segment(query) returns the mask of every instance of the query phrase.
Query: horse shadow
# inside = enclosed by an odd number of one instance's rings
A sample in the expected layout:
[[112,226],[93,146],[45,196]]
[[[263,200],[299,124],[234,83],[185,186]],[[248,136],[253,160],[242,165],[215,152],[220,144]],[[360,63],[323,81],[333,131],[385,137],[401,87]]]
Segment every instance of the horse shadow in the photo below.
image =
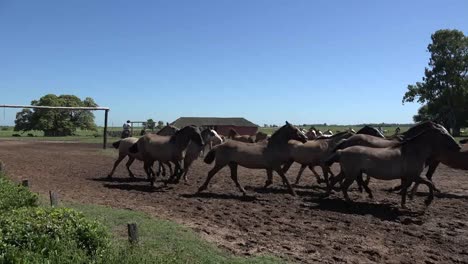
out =
[[179,195],[185,198],[195,198],[216,199],[223,199],[227,200],[232,199],[241,201],[246,202],[251,202],[257,200],[257,197],[249,195],[245,195],[225,194],[221,194],[206,192],[202,192],[204,193],[184,194]]
[[106,176],[106,177],[88,178],[88,180],[90,180],[100,182],[104,182],[123,183],[127,183],[146,182],[150,182],[145,178],[139,178],[135,177],[133,178],[129,177],[125,178],[114,178],[116,177],[110,178]]
[[[249,191],[250,191],[262,194],[282,194],[289,195],[290,191],[285,187],[281,188],[281,187],[276,188],[274,187],[267,187],[267,188],[255,186],[245,186],[244,188]],[[317,192],[317,191],[323,189],[319,186],[312,186],[309,188],[300,189],[293,187],[295,191],[298,196],[307,196],[318,197],[323,194],[321,192]]]
[[342,199],[336,198],[329,198],[320,197],[316,198],[305,199],[305,202],[310,202],[314,203],[305,207],[315,210],[329,211],[336,212],[345,214],[364,215],[370,215],[377,218],[381,220],[392,221],[396,222],[400,220],[400,217],[405,216],[420,216],[424,214],[424,212],[415,212],[407,210],[401,210],[396,206],[392,204],[380,204],[357,201],[349,203]]
[[[468,195],[462,194],[453,193],[445,192],[434,192],[434,196],[438,198],[447,199],[464,199],[468,200]],[[420,197],[421,196],[427,197],[429,194],[428,192],[416,192],[415,195],[416,196]]]
[[164,192],[167,190],[167,186],[163,185],[157,186],[157,187],[149,185],[138,185],[123,183],[121,184],[104,184],[103,186],[106,188],[111,189],[115,189],[129,191],[135,191],[151,193],[160,192]]

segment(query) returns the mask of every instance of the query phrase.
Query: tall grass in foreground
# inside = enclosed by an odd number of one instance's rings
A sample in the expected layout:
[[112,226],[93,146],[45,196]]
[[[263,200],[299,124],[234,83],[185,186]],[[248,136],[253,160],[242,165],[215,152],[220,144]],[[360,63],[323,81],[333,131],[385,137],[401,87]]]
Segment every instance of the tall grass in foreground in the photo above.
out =
[[[0,173],[0,263],[127,263],[131,264],[152,263],[282,263],[280,259],[264,256],[249,258],[237,257],[225,252],[202,240],[191,230],[169,221],[152,218],[143,213],[100,206],[71,204],[67,207],[52,208],[47,206],[41,206],[43,199],[27,189],[12,182]],[[138,224],[140,239],[138,245],[130,245],[127,239],[126,226],[130,221]]]

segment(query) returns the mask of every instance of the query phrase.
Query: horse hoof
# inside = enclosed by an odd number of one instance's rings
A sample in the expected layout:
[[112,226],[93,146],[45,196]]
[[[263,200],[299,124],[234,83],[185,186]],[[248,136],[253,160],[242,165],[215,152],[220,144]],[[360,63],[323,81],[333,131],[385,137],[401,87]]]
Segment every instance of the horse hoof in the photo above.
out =
[[426,199],[425,201],[425,205],[428,206],[432,203],[432,199]]

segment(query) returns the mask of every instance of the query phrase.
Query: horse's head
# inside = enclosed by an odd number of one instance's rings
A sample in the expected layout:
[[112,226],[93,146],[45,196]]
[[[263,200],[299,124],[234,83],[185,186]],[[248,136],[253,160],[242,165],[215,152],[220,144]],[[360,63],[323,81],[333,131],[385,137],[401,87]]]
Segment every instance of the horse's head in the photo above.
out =
[[177,132],[179,133],[190,140],[194,141],[194,142],[200,146],[202,146],[204,145],[204,141],[202,137],[198,127],[194,126],[188,126]]
[[168,122],[167,125],[161,129],[161,130],[157,132],[158,135],[165,136],[170,136],[175,134],[179,129],[174,126],[171,126]]
[[216,134],[209,128],[204,129],[201,133],[201,135],[202,139],[206,142],[209,142],[212,138],[216,136]]
[[430,146],[431,150],[435,155],[448,152],[456,151],[460,151],[461,147],[456,141],[448,132],[445,128],[441,127],[433,127],[435,128],[430,128],[423,131],[417,135],[411,138],[403,140],[402,144],[411,143],[419,144],[422,146]]
[[291,124],[287,121],[286,120],[286,124],[280,128],[274,133],[269,141],[269,143],[270,141],[273,145],[275,141],[282,141],[286,142],[291,139],[300,141],[303,143],[307,142],[307,138],[305,134],[299,129]]

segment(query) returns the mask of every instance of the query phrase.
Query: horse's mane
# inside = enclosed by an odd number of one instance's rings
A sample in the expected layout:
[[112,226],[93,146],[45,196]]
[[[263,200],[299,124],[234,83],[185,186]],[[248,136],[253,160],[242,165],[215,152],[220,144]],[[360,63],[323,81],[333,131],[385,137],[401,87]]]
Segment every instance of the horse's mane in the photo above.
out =
[[285,130],[288,126],[293,127],[291,124],[286,124],[275,131],[271,136],[268,142],[268,146],[270,146],[277,141],[277,140],[281,135],[282,137],[283,130]]
[[235,129],[231,128],[230,128],[229,132],[230,130],[230,134],[231,132],[235,134],[236,135],[240,135]]
[[368,131],[370,130],[373,131],[384,138],[385,138],[385,137],[380,130],[374,127],[367,125],[365,125],[365,126],[357,131],[356,134],[367,134],[363,132]]
[[[199,128],[193,125],[189,125],[191,126],[187,126],[181,129],[176,131],[174,135],[172,135],[169,141],[172,143],[174,143],[179,135],[183,133],[185,133],[185,131],[191,128],[193,129],[197,129]],[[199,130],[198,131],[199,133]]]
[[351,132],[346,131],[343,131],[328,137],[324,136],[317,137],[315,140],[328,139],[334,139],[338,137],[340,137]]
[[167,125],[165,126],[156,133],[157,135],[161,135],[161,133],[165,130],[169,128],[174,128],[176,132],[180,130],[180,129],[177,128],[177,127],[169,125]]
[[435,124],[435,127],[426,129],[417,134],[417,135],[407,138],[404,139],[400,142],[391,147],[392,148],[402,147],[417,140],[423,135],[425,134],[433,131],[436,130],[452,138],[453,142],[457,144],[458,146],[458,144],[456,141],[444,127],[435,123],[432,124]]

